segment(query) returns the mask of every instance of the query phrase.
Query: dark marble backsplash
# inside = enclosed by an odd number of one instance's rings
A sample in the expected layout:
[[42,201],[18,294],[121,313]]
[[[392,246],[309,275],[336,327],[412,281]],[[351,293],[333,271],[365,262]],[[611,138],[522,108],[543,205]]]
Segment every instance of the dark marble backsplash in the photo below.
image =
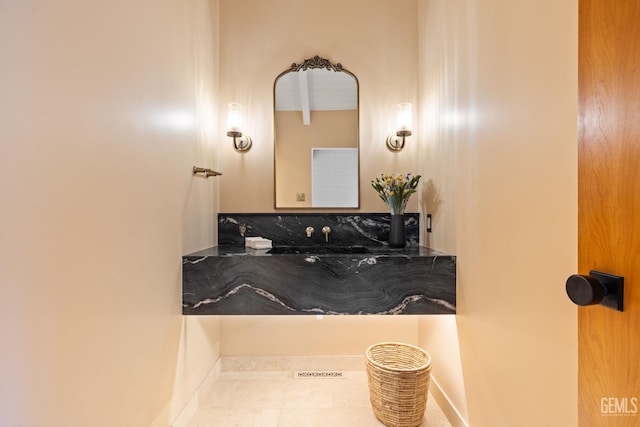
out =
[[[274,246],[304,246],[323,245],[327,244],[345,246],[353,245],[374,246],[382,246],[387,245],[390,219],[390,214],[367,213],[361,214],[317,213],[256,213],[252,214],[242,213],[219,213],[218,218],[218,246],[237,245],[244,245],[244,237],[262,237],[272,240]],[[405,213],[406,235],[407,246],[419,246],[419,213]],[[330,226],[329,243],[325,242],[325,237],[321,230],[325,226]],[[311,238],[306,237],[305,230],[309,225],[315,230]]]

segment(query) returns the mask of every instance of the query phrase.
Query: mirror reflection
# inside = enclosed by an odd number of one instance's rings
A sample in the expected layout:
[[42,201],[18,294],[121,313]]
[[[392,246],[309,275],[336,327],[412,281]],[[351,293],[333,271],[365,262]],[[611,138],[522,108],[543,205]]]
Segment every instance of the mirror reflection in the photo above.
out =
[[359,207],[358,182],[358,130],[359,124],[358,99],[359,99],[357,78],[339,64],[332,64],[329,60],[316,56],[299,64],[293,63],[289,69],[279,75],[274,83],[275,157],[275,208],[355,208]]

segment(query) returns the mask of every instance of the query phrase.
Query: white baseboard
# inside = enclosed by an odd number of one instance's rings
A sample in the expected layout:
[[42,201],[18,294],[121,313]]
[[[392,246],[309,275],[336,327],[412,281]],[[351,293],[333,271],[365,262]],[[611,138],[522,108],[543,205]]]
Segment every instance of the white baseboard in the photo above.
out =
[[310,370],[328,370],[359,371],[365,369],[365,360],[364,356],[348,356],[225,356],[221,357],[221,370],[242,372],[247,371],[287,371]]
[[455,406],[452,403],[446,394],[435,379],[431,375],[429,390],[443,413],[450,422],[452,427],[469,427],[467,421],[462,416]]

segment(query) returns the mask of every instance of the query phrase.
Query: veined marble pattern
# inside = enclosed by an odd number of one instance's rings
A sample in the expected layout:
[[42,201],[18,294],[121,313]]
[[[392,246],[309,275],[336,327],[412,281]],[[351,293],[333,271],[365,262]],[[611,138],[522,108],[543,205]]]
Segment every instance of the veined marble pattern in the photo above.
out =
[[[294,379],[291,371],[274,371],[270,372],[248,371],[241,372],[223,370],[219,372],[212,370],[172,427],[229,427],[233,426],[258,427],[383,427],[383,424],[376,419],[370,404],[366,373],[362,370],[344,371],[344,377],[337,379]],[[427,402],[427,407],[421,427],[452,427],[442,412],[430,393]]]
[[[288,213],[276,214],[267,214],[219,213],[218,218],[218,246],[235,245],[244,245],[244,238],[257,236],[271,239],[275,245],[288,245],[293,246],[300,245],[309,246],[329,244],[340,245],[387,246],[390,218],[389,214],[368,213],[364,214],[306,214],[292,214]],[[406,213],[405,218],[407,246],[419,246],[419,229],[420,213]],[[324,226],[328,226],[332,229],[327,242],[321,230]],[[311,237],[306,237],[305,230],[309,225],[315,230]]]
[[[219,246],[183,257],[183,314],[226,315],[319,314],[336,315],[383,314],[453,314],[456,310],[456,257],[418,246],[420,214],[405,213],[406,247],[399,249],[389,247],[387,242],[390,214],[218,214]],[[271,253],[267,250],[245,249],[245,237],[262,237],[272,240],[274,246],[288,253]],[[332,228],[327,241],[321,230],[326,226]],[[312,226],[315,232],[308,238],[304,230]]]
[[243,251],[227,253],[218,248],[213,255],[193,255],[183,257],[183,314],[239,314],[243,315],[266,314],[449,314],[455,313],[456,296],[455,281],[455,258],[425,248],[368,254],[310,255],[252,255]]

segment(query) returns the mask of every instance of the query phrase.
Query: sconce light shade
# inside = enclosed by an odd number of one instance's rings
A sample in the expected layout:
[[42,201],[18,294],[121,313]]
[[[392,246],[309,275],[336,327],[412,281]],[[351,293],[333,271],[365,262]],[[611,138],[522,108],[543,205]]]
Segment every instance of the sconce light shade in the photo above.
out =
[[403,149],[405,144],[405,138],[412,135],[412,107],[411,103],[402,103],[398,104],[397,119],[397,131],[387,137],[386,144],[391,151],[399,151]]
[[237,103],[232,103],[228,105],[227,130],[227,136],[233,138],[233,146],[236,151],[248,151],[252,145],[252,139],[247,135],[243,135],[241,130],[242,124],[242,105]]

